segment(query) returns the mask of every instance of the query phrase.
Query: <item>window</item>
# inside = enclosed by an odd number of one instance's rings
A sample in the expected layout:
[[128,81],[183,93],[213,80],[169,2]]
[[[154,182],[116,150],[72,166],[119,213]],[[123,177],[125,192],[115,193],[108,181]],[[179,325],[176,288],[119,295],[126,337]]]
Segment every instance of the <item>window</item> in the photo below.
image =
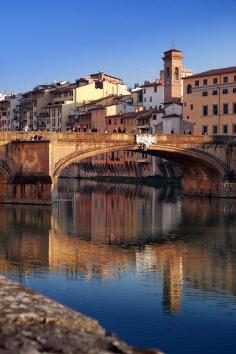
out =
[[208,107],[209,106],[205,105],[203,107],[203,116],[207,116],[208,114]]
[[151,95],[149,101],[152,102],[152,97]]
[[154,92],[157,92],[157,86],[154,86]]
[[168,79],[170,76],[170,71],[169,67],[167,67],[166,71],[166,75]]
[[205,96],[203,97],[208,96],[208,92],[207,91],[203,91],[202,94],[202,96]]
[[228,125],[226,124],[224,124],[222,128],[223,135],[224,134],[228,134]]
[[236,81],[236,75],[234,75],[234,81]]
[[156,120],[156,114],[153,114],[153,120]]
[[236,103],[233,103],[233,114],[236,114]]
[[226,76],[224,77],[223,78],[223,83],[227,83],[228,81],[228,77]]
[[206,79],[203,80],[203,85],[207,85],[208,84],[208,80]]
[[190,110],[193,110],[193,104],[190,104]]
[[212,128],[212,134],[217,134],[217,125],[213,125]]
[[175,73],[175,80],[179,80],[179,70],[177,66],[175,69],[174,75]]
[[217,115],[218,113],[218,105],[217,104],[213,104],[212,107],[212,113],[213,115]]
[[143,89],[143,93],[146,94],[146,89]]
[[123,124],[123,118],[121,118],[120,121],[121,124]]
[[204,125],[203,127],[202,125],[202,134],[204,135],[208,133],[208,126]]
[[144,98],[144,102],[146,102],[146,98]]
[[223,114],[228,114],[228,104],[226,103],[224,104],[223,105]]
[[109,125],[111,125],[111,119],[109,119],[108,122]]
[[189,84],[187,86],[187,94],[191,94],[192,92],[192,86],[193,85]]
[[218,95],[218,91],[217,90],[213,90],[212,93],[212,95]]
[[233,93],[236,93],[236,87],[233,88]]
[[233,124],[232,127],[232,133],[235,134],[236,134],[236,124]]
[[222,92],[224,94],[228,94],[228,89],[223,89]]
[[199,80],[196,80],[195,82],[195,86],[199,86]]
[[217,78],[213,78],[213,84],[217,84],[218,83],[218,79]]

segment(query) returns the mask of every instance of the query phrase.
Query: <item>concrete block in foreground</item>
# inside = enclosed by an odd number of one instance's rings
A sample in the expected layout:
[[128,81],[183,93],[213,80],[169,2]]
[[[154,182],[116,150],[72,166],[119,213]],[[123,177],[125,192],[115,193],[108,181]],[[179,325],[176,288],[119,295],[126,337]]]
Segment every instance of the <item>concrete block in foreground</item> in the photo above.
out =
[[158,350],[146,349],[135,349],[130,347],[120,340],[114,335],[106,335],[105,331],[96,320],[84,316],[62,305],[15,283],[0,275],[0,354],[42,354],[46,353],[61,354],[108,354],[112,353],[129,354],[161,354]]

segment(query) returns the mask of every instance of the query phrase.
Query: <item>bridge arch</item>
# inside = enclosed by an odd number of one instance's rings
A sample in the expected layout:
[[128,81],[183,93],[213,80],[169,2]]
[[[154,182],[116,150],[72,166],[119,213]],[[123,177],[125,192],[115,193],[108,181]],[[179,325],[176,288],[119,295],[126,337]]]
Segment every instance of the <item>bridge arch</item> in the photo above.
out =
[[[211,154],[199,149],[178,147],[169,145],[152,145],[145,153],[162,158],[168,161],[172,162],[181,167],[184,173],[185,177],[198,178],[217,178],[222,179],[226,176],[227,172],[223,162]],[[94,147],[91,148],[86,151],[75,151],[65,156],[56,163],[52,177],[57,178],[63,170],[72,164],[93,156],[103,153],[125,150],[134,150],[139,153],[143,152],[137,144],[131,144],[123,145],[118,144],[118,145],[107,146],[102,148]]]
[[60,173],[66,168],[70,166],[72,164],[91,157],[95,156],[99,154],[118,151],[127,150],[138,150],[138,146],[135,144],[129,144],[125,145],[123,144],[121,145],[117,145],[102,147],[103,148],[93,147],[85,151],[79,152],[81,151],[76,151],[66,156],[58,161],[55,166],[52,177],[55,178],[59,177]]
[[199,149],[195,148],[186,148],[173,146],[161,145],[154,145],[146,152],[152,155],[168,160],[172,162],[181,167],[184,173],[185,177],[192,177],[213,178],[217,178],[221,179],[225,178],[227,173],[227,169],[223,162],[219,159],[211,154]]

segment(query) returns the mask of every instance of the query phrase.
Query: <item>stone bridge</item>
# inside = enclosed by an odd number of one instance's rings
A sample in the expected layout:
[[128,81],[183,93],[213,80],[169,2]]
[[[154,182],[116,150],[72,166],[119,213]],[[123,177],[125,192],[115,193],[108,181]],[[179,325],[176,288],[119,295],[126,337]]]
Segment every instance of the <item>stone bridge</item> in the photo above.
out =
[[[55,200],[57,192],[57,180],[63,170],[71,164],[98,154],[112,151],[127,150],[141,151],[141,146],[136,143],[135,136],[127,134],[72,133],[50,132],[43,132],[44,140],[40,141],[33,141],[34,132],[0,132],[0,202],[10,203],[50,204]],[[156,135],[156,142],[147,149],[146,153],[166,159],[179,165],[183,170],[182,187],[183,193],[191,195],[223,197],[236,197],[236,137],[220,136],[165,135]]]

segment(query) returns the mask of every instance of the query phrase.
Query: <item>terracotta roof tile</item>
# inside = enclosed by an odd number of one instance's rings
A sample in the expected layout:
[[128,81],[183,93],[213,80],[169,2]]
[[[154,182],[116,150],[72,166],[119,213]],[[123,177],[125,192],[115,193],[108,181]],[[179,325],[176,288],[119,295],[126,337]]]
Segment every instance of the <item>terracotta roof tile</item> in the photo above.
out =
[[233,67],[227,67],[223,68],[213,69],[199,73],[186,77],[183,77],[184,80],[188,79],[195,78],[203,76],[212,76],[216,75],[232,73],[235,72],[236,74],[236,66],[231,66]]

